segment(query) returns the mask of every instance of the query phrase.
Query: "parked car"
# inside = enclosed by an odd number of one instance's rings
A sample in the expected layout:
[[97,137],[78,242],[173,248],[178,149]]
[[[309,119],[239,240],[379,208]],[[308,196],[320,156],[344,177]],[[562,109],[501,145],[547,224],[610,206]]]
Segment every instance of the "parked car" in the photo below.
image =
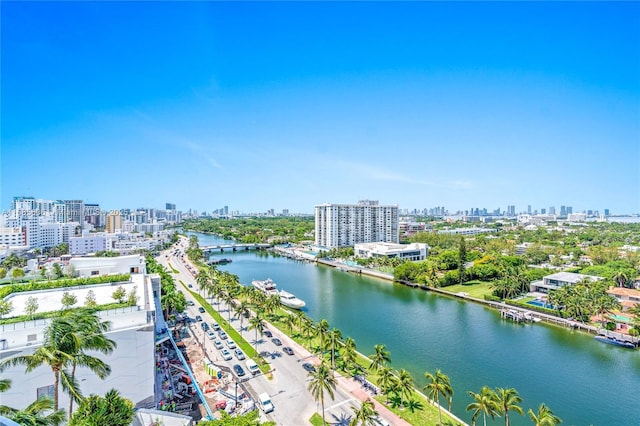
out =
[[202,326],[203,331],[207,332],[208,330],[209,332],[209,326],[206,322],[202,322],[201,326]]
[[246,358],[243,352],[239,349],[235,349],[234,352],[235,355],[238,360],[244,360]]
[[223,359],[223,360],[227,361],[232,359],[232,356],[228,349],[222,349],[220,352]]
[[202,317],[199,315],[198,314],[195,318],[197,322],[198,320],[198,322],[202,321]]
[[236,375],[240,377],[245,375],[245,371],[244,370],[239,364],[235,364],[233,367],[234,371],[235,371]]
[[231,349],[235,349],[237,346],[233,340],[229,339],[226,343],[230,350]]
[[220,325],[216,322],[212,322],[211,325],[212,329],[216,331],[220,330]]
[[190,300],[186,303],[188,303],[188,306],[195,306],[195,303],[192,301]]
[[302,366],[307,372],[315,372],[316,370],[314,366],[312,364],[308,363],[303,363]]
[[221,341],[219,340],[215,340],[214,342],[214,346],[218,349],[223,349],[223,345]]
[[198,309],[199,312],[201,313],[205,313],[205,311],[204,307],[200,306]]
[[266,337],[271,338],[273,336],[271,331],[266,329],[263,332],[263,333]]
[[289,347],[283,347],[282,349],[284,353],[285,353],[291,356],[291,355],[295,355],[294,354],[293,350]]
[[218,334],[220,338],[220,339],[224,340],[228,338],[228,336],[224,330],[220,330]]
[[272,341],[276,346],[281,346],[282,344],[281,340],[277,338],[273,338]]
[[209,330],[207,333],[208,338],[212,340],[215,340],[216,336],[214,332],[212,331],[214,330]]

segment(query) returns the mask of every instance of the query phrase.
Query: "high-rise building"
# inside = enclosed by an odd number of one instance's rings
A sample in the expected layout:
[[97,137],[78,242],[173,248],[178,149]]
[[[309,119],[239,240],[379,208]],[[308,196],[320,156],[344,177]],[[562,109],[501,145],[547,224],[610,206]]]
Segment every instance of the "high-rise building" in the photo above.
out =
[[84,222],[84,202],[81,200],[64,200],[66,208],[67,221],[72,222],[78,222],[82,229]]
[[107,233],[114,233],[118,230],[121,230],[123,225],[122,221],[122,217],[119,211],[115,211],[108,214],[106,218],[106,229]]
[[176,210],[176,204],[168,203],[165,204],[165,209],[168,210]]
[[604,215],[606,216],[610,216],[610,209],[606,208],[605,210],[604,208]]
[[319,246],[329,248],[353,246],[357,243],[384,242],[399,243],[399,228],[398,205],[379,205],[378,201],[362,200],[355,204],[323,204],[315,206],[315,243]]
[[549,209],[549,214],[551,215],[555,215],[556,212],[555,207],[556,206],[550,206]]
[[527,210],[527,214],[531,215],[532,213],[532,206],[530,205],[528,205]]

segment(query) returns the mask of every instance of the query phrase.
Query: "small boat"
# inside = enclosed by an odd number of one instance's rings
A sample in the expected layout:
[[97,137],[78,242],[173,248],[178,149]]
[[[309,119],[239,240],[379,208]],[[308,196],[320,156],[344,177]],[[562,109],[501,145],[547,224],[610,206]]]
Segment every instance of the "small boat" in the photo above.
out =
[[298,298],[293,294],[283,290],[280,290],[279,294],[280,296],[280,300],[283,305],[293,309],[299,309],[303,308],[306,304],[304,301]]
[[627,341],[626,341],[612,337],[603,335],[602,336],[601,334],[594,337],[597,340],[604,343],[631,349],[635,349],[636,347],[634,343]]
[[269,278],[265,280],[253,280],[252,283],[253,286],[264,293],[268,296],[275,294],[279,294],[276,288],[276,284]]

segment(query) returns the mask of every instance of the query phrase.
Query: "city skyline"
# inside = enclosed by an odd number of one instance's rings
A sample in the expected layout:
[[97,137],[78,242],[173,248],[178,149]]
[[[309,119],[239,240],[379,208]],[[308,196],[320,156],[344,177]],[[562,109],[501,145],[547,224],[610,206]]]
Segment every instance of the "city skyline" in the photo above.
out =
[[449,211],[516,206],[517,211],[572,205],[574,211],[609,209],[614,214],[640,213],[640,61],[639,3],[235,3],[5,2],[2,6],[2,90],[1,209],[7,211],[14,195],[50,199],[82,199],[111,209],[138,206],[161,207],[168,201],[185,210],[211,211],[224,206],[243,212],[287,209],[292,213],[312,213],[315,205],[373,199],[405,209],[445,206]]

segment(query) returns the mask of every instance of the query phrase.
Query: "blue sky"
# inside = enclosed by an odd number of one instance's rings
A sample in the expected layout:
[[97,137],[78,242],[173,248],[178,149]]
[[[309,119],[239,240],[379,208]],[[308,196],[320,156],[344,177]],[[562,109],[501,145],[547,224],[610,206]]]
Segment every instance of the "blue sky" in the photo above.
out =
[[369,198],[408,209],[441,206],[453,211],[475,207],[537,209],[568,204],[577,210],[606,208],[619,213],[640,212],[640,2],[489,2],[359,2],[235,3],[213,2],[3,2],[1,6],[1,205],[6,209],[14,195],[96,202],[105,208],[164,206],[165,201],[207,212],[228,204],[230,210],[312,212],[315,203],[350,203]]

